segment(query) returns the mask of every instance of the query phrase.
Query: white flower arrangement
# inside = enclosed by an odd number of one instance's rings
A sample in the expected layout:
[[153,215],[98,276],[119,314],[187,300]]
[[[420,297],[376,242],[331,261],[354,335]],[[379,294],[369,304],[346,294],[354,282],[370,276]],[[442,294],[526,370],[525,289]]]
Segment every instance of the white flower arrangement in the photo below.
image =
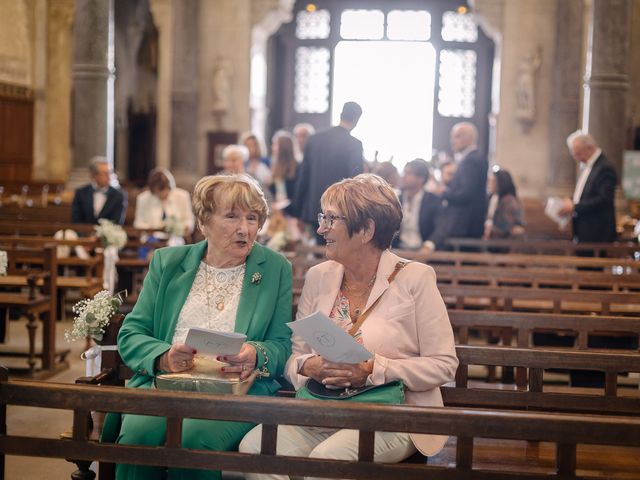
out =
[[119,292],[115,294],[111,294],[107,289],[99,292],[91,299],[85,299],[78,302],[73,306],[72,310],[75,315],[72,330],[65,330],[65,339],[69,342],[89,337],[98,342],[102,341],[105,330],[109,323],[112,315],[116,313],[123,302],[126,295],[126,291]]
[[164,231],[170,235],[174,236],[178,236],[182,237],[184,235],[185,227],[183,223],[179,220],[177,216],[173,215],[169,215],[165,221]]
[[104,247],[115,246],[118,250],[125,246],[127,239],[126,233],[122,227],[106,219],[99,219],[99,225],[94,227],[96,234]]
[[2,276],[7,275],[8,261],[7,252],[5,251],[0,251],[0,275]]
[[269,248],[275,251],[282,251],[286,246],[288,242],[288,235],[286,230],[281,230],[274,234],[268,241],[266,245]]

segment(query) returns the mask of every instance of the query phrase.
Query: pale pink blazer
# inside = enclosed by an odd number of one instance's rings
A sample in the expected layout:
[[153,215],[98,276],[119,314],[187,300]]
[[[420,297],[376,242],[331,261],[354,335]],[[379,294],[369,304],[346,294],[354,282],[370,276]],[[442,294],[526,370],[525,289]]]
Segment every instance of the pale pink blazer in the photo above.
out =
[[[376,278],[367,306],[371,305],[379,296],[384,295],[361,327],[364,346],[375,355],[373,372],[368,379],[369,384],[381,384],[398,379],[403,380],[406,387],[406,404],[422,406],[444,406],[439,387],[448,382],[453,381],[458,363],[455,350],[453,333],[444,302],[436,286],[435,271],[427,265],[416,262],[409,263],[399,273],[390,285],[387,280],[401,258],[385,249],[378,265]],[[344,270],[342,265],[334,261],[327,261],[311,268],[307,273],[298,308],[297,319],[319,311],[329,315],[341,285]],[[297,390],[308,378],[298,374],[298,370],[313,351],[300,337],[293,336],[293,353],[286,364],[285,375]],[[433,455],[441,449],[447,440],[447,436],[411,434],[411,438],[417,449],[425,455]]]

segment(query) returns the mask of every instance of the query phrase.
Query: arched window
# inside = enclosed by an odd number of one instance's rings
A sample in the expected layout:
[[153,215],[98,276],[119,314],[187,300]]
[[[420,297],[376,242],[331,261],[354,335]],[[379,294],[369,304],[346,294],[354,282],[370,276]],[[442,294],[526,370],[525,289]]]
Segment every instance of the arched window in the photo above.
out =
[[354,135],[362,140],[367,160],[393,160],[398,168],[417,156],[429,160],[437,151],[449,151],[449,130],[453,124],[467,119],[479,127],[482,147],[486,152],[490,103],[493,44],[481,31],[465,3],[447,0],[347,1],[325,0],[316,2],[296,1],[292,22],[283,26],[270,40],[269,63],[269,111],[268,130],[293,127],[298,122],[309,122],[319,130],[337,123],[341,107],[345,101],[354,100],[362,105],[364,113]]

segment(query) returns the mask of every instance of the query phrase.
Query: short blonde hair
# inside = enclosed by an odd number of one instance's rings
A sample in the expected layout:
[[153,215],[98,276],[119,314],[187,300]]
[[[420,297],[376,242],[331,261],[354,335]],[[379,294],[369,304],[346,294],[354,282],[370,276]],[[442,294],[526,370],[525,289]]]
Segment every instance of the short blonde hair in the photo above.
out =
[[336,206],[346,218],[347,231],[350,237],[367,227],[368,220],[372,220],[376,226],[372,242],[375,247],[382,250],[390,247],[394,237],[400,229],[403,214],[401,205],[397,195],[387,182],[378,175],[366,173],[349,179],[345,179],[330,186],[322,195],[321,204],[323,210],[330,205]]
[[194,212],[200,226],[205,224],[211,215],[217,212],[221,207],[228,206],[240,208],[257,213],[259,217],[259,224],[261,228],[268,216],[268,206],[264,194],[256,180],[246,174],[237,174],[235,175],[214,175],[204,177],[198,181],[194,188],[192,199]]

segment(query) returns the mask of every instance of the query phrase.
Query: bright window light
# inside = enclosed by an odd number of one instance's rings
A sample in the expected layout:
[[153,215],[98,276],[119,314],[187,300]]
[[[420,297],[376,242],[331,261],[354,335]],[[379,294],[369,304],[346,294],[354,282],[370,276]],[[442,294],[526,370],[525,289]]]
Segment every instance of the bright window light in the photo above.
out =
[[431,17],[429,12],[423,10],[417,11],[405,11],[395,10],[390,12],[387,17],[387,37],[391,40],[428,40],[431,33]]
[[433,99],[435,71],[435,51],[432,45],[426,42],[377,41],[369,42],[342,41],[336,44],[332,108],[333,124],[337,124],[343,103],[347,101],[356,101],[363,107],[363,114],[352,134],[362,141],[366,160],[373,161],[376,155],[379,161],[392,160],[400,172],[406,163],[416,158],[430,159],[432,155],[433,113]]
[[340,34],[343,39],[359,39],[363,40],[368,39],[376,40],[382,38],[384,33],[384,15],[382,11],[378,10],[344,10],[341,15],[341,21]]

